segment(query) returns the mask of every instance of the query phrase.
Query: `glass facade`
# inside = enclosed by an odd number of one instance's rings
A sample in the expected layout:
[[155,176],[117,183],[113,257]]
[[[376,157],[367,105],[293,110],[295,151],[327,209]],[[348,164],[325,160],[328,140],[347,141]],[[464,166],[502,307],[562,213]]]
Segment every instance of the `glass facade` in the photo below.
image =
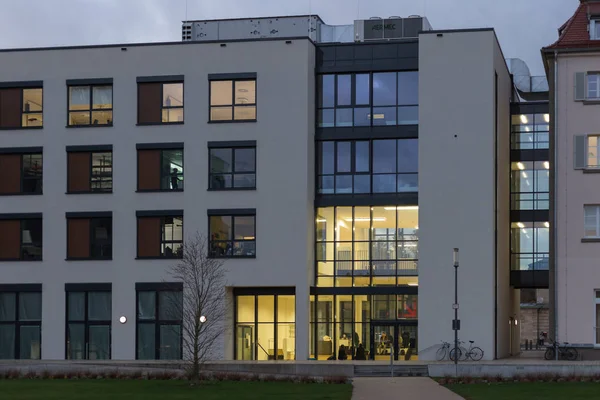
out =
[[517,222],[511,224],[511,264],[513,270],[519,270],[523,271],[528,270],[549,270],[549,244],[550,224],[547,222]]
[[330,287],[417,285],[418,239],[418,206],[410,206],[358,207],[329,207],[317,209],[316,224],[316,240],[317,286]]
[[413,125],[418,124],[418,71],[405,71],[401,72],[391,72],[331,74],[318,76],[318,127],[325,127],[382,126]]
[[295,360],[295,295],[239,295],[234,298],[236,308],[235,317],[235,360]]
[[549,145],[549,130],[550,116],[546,113],[538,114],[522,114],[512,115],[511,132],[511,148],[514,150],[539,149],[548,149]]
[[520,161],[511,163],[511,210],[549,210],[549,171],[550,165],[548,161]]

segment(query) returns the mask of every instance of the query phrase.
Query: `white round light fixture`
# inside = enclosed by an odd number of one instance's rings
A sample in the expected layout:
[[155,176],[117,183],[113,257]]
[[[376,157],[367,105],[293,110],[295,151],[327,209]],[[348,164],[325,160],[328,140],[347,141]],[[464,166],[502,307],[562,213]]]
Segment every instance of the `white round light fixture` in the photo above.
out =
[[199,319],[201,323],[205,323],[207,319],[206,316],[202,315]]
[[127,318],[125,316],[121,316],[119,319],[119,321],[121,324],[125,324],[127,322]]

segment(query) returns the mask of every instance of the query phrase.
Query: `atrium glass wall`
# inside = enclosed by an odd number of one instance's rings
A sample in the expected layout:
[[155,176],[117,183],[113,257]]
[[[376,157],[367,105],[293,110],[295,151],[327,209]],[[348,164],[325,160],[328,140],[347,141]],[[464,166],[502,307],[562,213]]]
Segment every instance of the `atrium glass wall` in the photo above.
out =
[[295,295],[237,295],[236,299],[235,328],[236,335],[235,340],[235,360],[295,360]]
[[318,127],[324,127],[381,126],[412,125],[418,124],[418,71],[404,71],[402,72],[353,73],[322,75],[318,77]]
[[326,141],[317,143],[318,173],[317,180],[318,184],[317,193],[322,194],[358,194],[412,192],[418,192],[418,139],[388,139],[384,140]]
[[549,210],[549,171],[550,165],[548,161],[521,161],[511,163],[511,210]]
[[316,224],[316,240],[317,286],[331,287],[417,285],[418,237],[418,206],[387,206],[381,207],[358,206],[354,207],[330,207],[317,209]]
[[549,266],[549,240],[550,224],[547,222],[517,222],[511,224],[511,265],[513,270],[529,271],[536,270],[548,270]]
[[416,294],[382,294],[380,295],[311,295],[311,303],[310,358],[317,360],[364,360],[368,359],[381,360],[389,360],[393,350],[394,359],[417,360],[417,311],[418,307]]
[[549,126],[550,118],[549,114],[520,114],[512,116],[512,121],[511,148],[514,150],[537,149],[548,149],[549,145]]

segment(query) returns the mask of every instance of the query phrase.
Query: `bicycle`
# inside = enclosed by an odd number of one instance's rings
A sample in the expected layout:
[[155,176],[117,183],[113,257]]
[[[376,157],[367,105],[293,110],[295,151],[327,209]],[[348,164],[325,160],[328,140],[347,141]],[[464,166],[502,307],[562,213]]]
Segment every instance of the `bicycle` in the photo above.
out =
[[564,342],[562,346],[554,341],[550,340],[551,345],[547,347],[544,357],[547,360],[552,360],[556,359],[556,351],[558,348],[558,353],[559,359],[565,359],[563,360],[573,361],[578,358],[578,353],[576,349],[568,346],[569,344],[568,342]]
[[436,355],[436,359],[439,361],[443,361],[446,357],[450,348],[450,343],[448,342],[442,341],[442,346],[437,350]]
[[[470,358],[474,361],[480,361],[483,357],[484,353],[482,349],[476,346],[473,346],[474,341],[469,341],[470,345],[468,351],[464,346],[459,346],[456,352],[454,348],[450,353],[450,358],[453,362],[458,352],[458,359],[462,361],[466,361]],[[461,341],[458,343],[462,344],[465,342]]]

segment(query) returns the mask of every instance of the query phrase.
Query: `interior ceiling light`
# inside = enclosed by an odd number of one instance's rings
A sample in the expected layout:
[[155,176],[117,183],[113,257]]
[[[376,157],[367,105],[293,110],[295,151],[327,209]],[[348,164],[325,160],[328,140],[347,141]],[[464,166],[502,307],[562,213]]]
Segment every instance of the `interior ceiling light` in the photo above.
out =
[[520,228],[524,228],[525,225],[521,222],[517,222],[516,225]]
[[544,163],[544,167],[547,169],[549,169],[550,165],[548,161],[545,161]]
[[550,226],[549,222],[544,222],[544,226],[547,228],[551,227]]
[[550,121],[550,115],[548,114],[544,114],[544,119],[548,124]]
[[525,168],[523,163],[521,162],[517,162],[517,166],[519,170],[524,170]]
[[521,114],[520,119],[523,124],[527,124],[528,123],[528,119],[526,115],[522,115]]

